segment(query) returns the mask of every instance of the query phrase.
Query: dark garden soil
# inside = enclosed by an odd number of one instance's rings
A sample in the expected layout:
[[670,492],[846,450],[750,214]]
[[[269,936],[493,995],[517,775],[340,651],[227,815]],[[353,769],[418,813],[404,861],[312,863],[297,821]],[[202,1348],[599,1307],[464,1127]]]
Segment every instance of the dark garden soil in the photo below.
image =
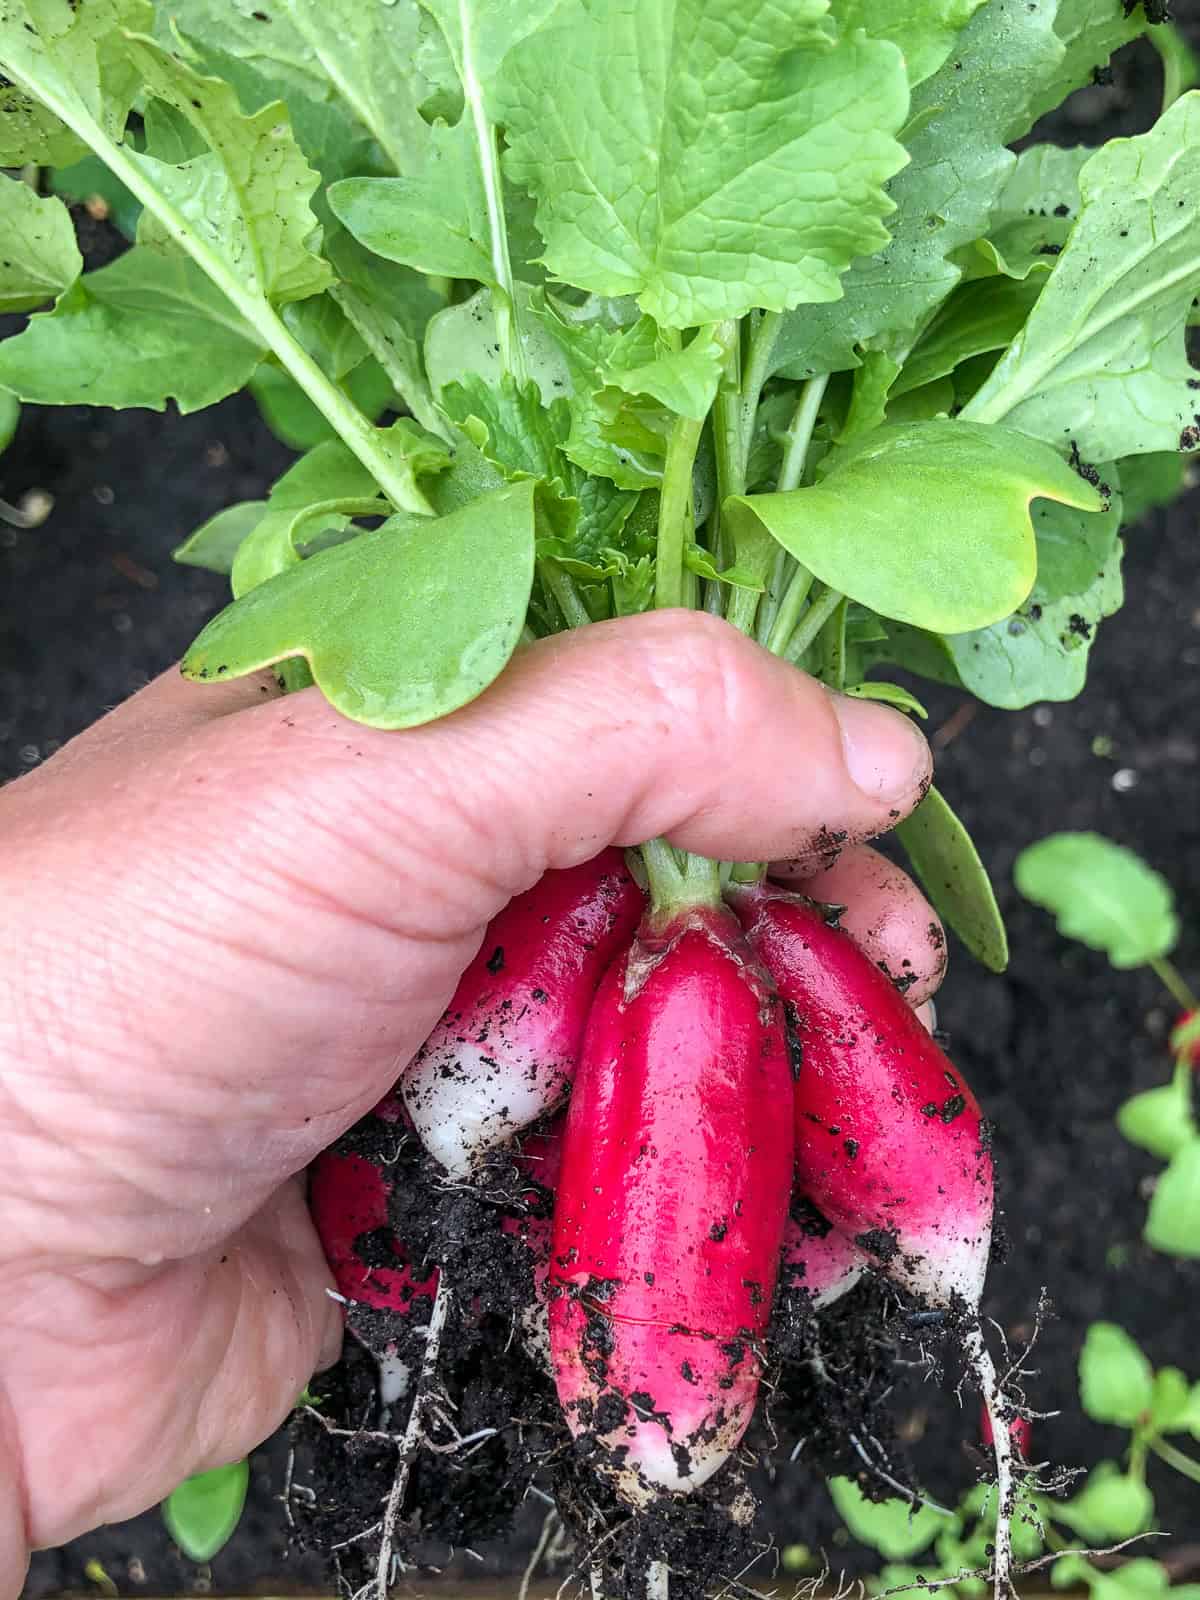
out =
[[[1088,688],[1077,703],[1002,714],[947,691],[925,691],[941,786],[973,832],[998,888],[1014,951],[1004,977],[987,976],[957,948],[938,1011],[952,1051],[992,1118],[1010,1254],[992,1272],[985,1308],[1016,1342],[1029,1335],[1043,1285],[1058,1312],[1042,1333],[1030,1401],[1062,1416],[1038,1425],[1038,1455],[1085,1467],[1120,1448],[1120,1436],[1081,1417],[1074,1366],[1087,1323],[1101,1316],[1124,1324],[1158,1364],[1174,1363],[1199,1379],[1200,1268],[1151,1253],[1138,1237],[1155,1164],[1117,1136],[1112,1112],[1129,1093],[1164,1081],[1172,1005],[1147,973],[1113,974],[1100,957],[1060,941],[1047,917],[1016,898],[1011,863],[1021,846],[1057,828],[1096,829],[1141,850],[1174,883],[1184,920],[1178,962],[1195,986],[1200,980],[1200,488],[1127,535],[1125,608],[1099,630]],[[55,497],[49,521],[32,532],[0,528],[0,780],[17,777],[172,661],[226,595],[223,580],[171,565],[169,549],[219,507],[259,494],[291,457],[264,429],[250,400],[240,396],[200,416],[28,409],[0,466],[0,494],[10,501],[37,487]],[[289,1446],[281,1436],[255,1453],[248,1508],[236,1536],[208,1569],[192,1566],[173,1548],[155,1512],[34,1557],[27,1596],[98,1592],[96,1561],[124,1594],[278,1593],[327,1581],[323,1562],[290,1546],[281,1493]],[[892,1448],[933,1495],[956,1498],[976,1475],[974,1400],[959,1414],[951,1385],[911,1381],[891,1397]],[[765,1498],[763,1522],[781,1544],[826,1552],[833,1569],[870,1570],[845,1538],[811,1461],[819,1441],[757,1486]],[[510,1543],[478,1542],[479,1561],[463,1553],[453,1500],[466,1492],[430,1469],[430,1504],[441,1495],[438,1525],[457,1548],[426,1548],[450,1581],[520,1573],[543,1519],[544,1504],[527,1502]],[[1146,102],[1157,92],[1153,67],[1140,55],[1119,70],[1115,86],[1086,91],[1052,131],[1066,142],[1091,141],[1147,125]],[[1154,1465],[1150,1477],[1183,1572],[1200,1567],[1200,1489]],[[868,1287],[840,1315],[882,1317],[884,1296]],[[347,1404],[363,1390],[364,1372],[352,1365],[339,1378]],[[809,1430],[802,1416],[780,1418],[786,1442]],[[536,1404],[538,1378],[520,1372],[522,1403]],[[436,1594],[439,1579],[421,1571],[414,1586]]]

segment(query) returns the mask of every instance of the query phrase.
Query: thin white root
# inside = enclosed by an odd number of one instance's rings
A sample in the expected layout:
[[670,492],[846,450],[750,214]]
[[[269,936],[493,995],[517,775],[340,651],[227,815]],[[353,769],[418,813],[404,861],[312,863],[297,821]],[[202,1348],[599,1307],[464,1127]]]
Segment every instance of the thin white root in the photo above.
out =
[[444,1271],[440,1276],[427,1330],[424,1353],[407,1424],[400,1440],[397,1466],[383,1518],[383,1529],[373,1589],[377,1600],[387,1600],[390,1588],[395,1536],[414,1460],[420,1447],[425,1412],[430,1401],[440,1353],[440,1345],[449,1310],[450,1296]]
[[669,1600],[669,1570],[665,1562],[656,1561],[650,1563],[647,1569],[646,1584],[646,1600]]
[[1012,1578],[1011,1520],[1015,1493],[1014,1464],[1009,1423],[1004,1414],[1004,1399],[991,1356],[984,1343],[981,1330],[977,1327],[967,1335],[965,1343],[966,1358],[978,1381],[992,1431],[997,1483],[997,1514],[993,1566],[993,1600],[1010,1600],[1015,1594]]

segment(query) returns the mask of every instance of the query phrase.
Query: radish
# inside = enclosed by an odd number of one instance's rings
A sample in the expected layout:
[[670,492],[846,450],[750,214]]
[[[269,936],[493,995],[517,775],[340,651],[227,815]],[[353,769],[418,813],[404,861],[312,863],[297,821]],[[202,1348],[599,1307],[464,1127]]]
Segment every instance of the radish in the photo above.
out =
[[727,909],[694,904],[646,917],[630,950],[607,972],[594,1002],[566,1121],[550,1276],[550,1338],[558,1393],[573,1434],[597,1438],[619,1495],[643,1505],[659,1491],[691,1491],[713,1475],[737,1446],[752,1416],[762,1364],[759,1344],[770,1315],[792,1179],[792,1132],[780,1110],[794,1090],[779,1001]]
[[453,1177],[466,1176],[485,1154],[560,1104],[573,1077],[589,1005],[604,969],[631,936],[644,908],[644,898],[618,850],[610,849],[578,867],[547,873],[532,889],[512,901],[490,924],[478,953],[462,975],[450,1005],[400,1082],[404,1103],[423,1144]]
[[785,1230],[780,1286],[788,1291],[805,1295],[813,1311],[826,1309],[854,1287],[867,1269],[867,1257],[852,1238],[834,1228],[805,1197],[796,1197]]
[[[1015,1415],[1009,1420],[1007,1425],[1012,1444],[1020,1456],[1027,1462],[1030,1458],[1033,1432],[1031,1422],[1023,1416]],[[980,1416],[980,1431],[981,1441],[985,1448],[992,1448],[994,1443],[994,1431],[991,1417],[986,1406],[982,1406]]]
[[418,1299],[432,1300],[438,1285],[438,1271],[418,1279],[391,1227],[388,1207],[391,1185],[385,1163],[357,1152],[334,1147],[322,1152],[310,1170],[310,1208],[339,1293],[347,1301],[346,1327],[374,1355],[380,1369],[380,1397],[386,1406],[401,1400],[407,1392],[412,1367],[398,1348],[404,1320],[414,1316]]
[[[729,891],[751,946],[770,972],[785,1003],[802,1062],[794,1101],[798,1182],[824,1214],[898,1283],[928,1304],[964,1317],[964,1348],[994,1420],[1006,1410],[990,1357],[984,1345],[977,1315],[989,1256],[993,1207],[992,1164],[980,1109],[971,1091],[887,977],[820,905],[762,883]],[[1010,1590],[1013,1461],[1008,1427],[993,1426],[999,1500],[994,1575],[997,1598]]]

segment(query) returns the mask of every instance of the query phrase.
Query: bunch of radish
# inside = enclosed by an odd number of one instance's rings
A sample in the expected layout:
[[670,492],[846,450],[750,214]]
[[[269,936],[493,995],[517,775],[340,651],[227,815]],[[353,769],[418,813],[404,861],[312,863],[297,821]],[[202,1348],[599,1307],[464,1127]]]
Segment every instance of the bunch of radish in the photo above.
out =
[[[700,1488],[731,1460],[755,1413],[775,1297],[798,1296],[820,1312],[869,1272],[883,1276],[957,1331],[991,1418],[999,1500],[994,1575],[997,1596],[1010,1589],[1007,1520],[1014,1496],[1011,1420],[981,1335],[978,1312],[990,1247],[994,1178],[978,1102],[894,983],[837,923],[836,912],[757,877],[739,882],[658,842],[642,848],[649,898],[617,850],[545,878],[495,919],[434,1032],[373,1117],[378,1127],[414,1131],[447,1186],[480,1182],[495,1152],[515,1140],[522,1180],[553,1196],[553,1222],[518,1203],[500,1218],[500,1230],[527,1246],[534,1288],[519,1328],[528,1355],[552,1376],[567,1429],[589,1445],[589,1463],[620,1500],[639,1510]],[[313,1210],[355,1335],[380,1361],[382,1394],[394,1403],[409,1376],[395,1328],[437,1291],[437,1272],[412,1267],[397,1236],[381,1256],[378,1229],[388,1227],[388,1167],[336,1149],[317,1162],[312,1189]]]

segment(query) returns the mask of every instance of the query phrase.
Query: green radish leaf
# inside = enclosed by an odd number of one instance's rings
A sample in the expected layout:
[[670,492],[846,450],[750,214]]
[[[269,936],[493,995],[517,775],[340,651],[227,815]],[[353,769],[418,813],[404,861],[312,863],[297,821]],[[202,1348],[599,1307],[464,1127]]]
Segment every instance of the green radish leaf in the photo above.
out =
[[380,728],[412,727],[448,714],[479,695],[504,668],[520,637],[532,582],[534,553],[533,482],[528,480],[501,488],[437,520],[398,516],[377,530],[323,552],[254,589],[210,622],[183,658],[184,675],[203,682],[241,676],[289,658],[303,655],[326,699],[347,717]]
[[[373,477],[340,441],[330,441],[317,445],[292,466],[272,487],[264,514],[238,549],[231,571],[233,593],[236,599],[280,572],[299,564],[302,558],[298,546],[302,527],[313,525],[313,518],[330,520],[351,515],[387,514],[387,503],[380,498]],[[440,463],[447,466],[449,457],[441,450]]]
[[465,117],[452,127],[438,124],[427,133],[423,171],[404,177],[349,177],[333,185],[326,194],[331,209],[343,226],[374,255],[430,275],[475,280],[495,286],[498,274],[492,253],[487,204],[474,133]]
[[446,414],[462,426],[476,448],[508,478],[529,477],[550,480],[562,473],[559,443],[566,436],[569,420],[565,402],[559,401],[549,408],[543,406],[536,383],[519,384],[511,374],[504,373],[494,388],[478,375],[470,374],[446,387],[441,396]]
[[[128,48],[150,92],[177,110],[203,138],[213,152],[175,166],[148,155],[127,154],[199,235],[222,255],[236,260],[247,289],[277,304],[313,295],[333,282],[329,265],[312,247],[318,224],[309,201],[320,180],[318,173],[309,167],[289,125],[286,106],[276,101],[245,117],[232,87],[220,78],[204,76],[148,38],[130,38]],[[171,253],[180,248],[164,223],[143,211],[138,241]]]
[[466,77],[466,61],[470,60],[470,75],[479,82],[489,117],[496,121],[492,92],[496,74],[508,52],[555,13],[562,0],[418,0],[424,9],[437,19],[461,79]]
[[444,306],[444,299],[424,276],[404,267],[383,262],[335,224],[325,238],[325,252],[338,277],[330,292],[383,370],[396,393],[427,432],[449,434],[432,400],[422,360],[422,343],[433,318]]
[[715,397],[724,359],[722,348],[711,328],[700,329],[683,349],[673,351],[660,335],[651,317],[644,317],[616,341],[610,353],[605,376],[608,382],[632,396],[648,395],[674,413],[699,421],[705,419]]
[[1177,1151],[1158,1180],[1151,1199],[1144,1237],[1153,1248],[1177,1256],[1194,1259],[1200,1258],[1200,1138],[1193,1138]]
[[1090,515],[1052,502],[1041,501],[1033,510],[1038,557],[1038,577],[1026,602],[1009,617],[980,630],[950,635],[944,641],[962,684],[986,704],[1018,710],[1037,701],[1067,701],[1078,695],[1086,680],[1089,655],[1100,622],[1117,611],[1125,598],[1121,570],[1123,546],[1120,540],[1121,496],[1113,495],[1105,512]]
[[894,423],[902,423],[933,420],[938,418],[949,419],[956,405],[955,385],[951,378],[947,377],[897,395],[891,393],[885,420]]
[[221,511],[201,525],[172,552],[172,559],[179,563],[198,567],[224,575],[231,574],[238,548],[262,518],[267,508],[267,501],[250,501],[236,504]]
[[367,353],[366,346],[360,335],[331,294],[323,293],[287,305],[282,309],[281,318],[287,328],[313,357],[327,375],[336,381],[342,381],[363,362]]
[[1126,528],[1140,523],[1153,509],[1171,502],[1183,493],[1186,483],[1187,457],[1177,451],[1151,453],[1123,458],[1117,464],[1122,494],[1122,523]]
[[[905,139],[910,161],[887,187],[896,209],[885,221],[893,242],[877,254],[860,256],[843,278],[844,297],[831,305],[806,307],[786,317],[771,360],[775,370],[794,378],[855,367],[861,346],[881,347],[902,361],[931,314],[962,278],[958,257],[986,232],[991,210],[1016,162],[1007,144],[1029,130],[1040,111],[1063,97],[1045,102],[1045,87],[1064,66],[1064,48],[1054,23],[1065,7],[1054,0],[1037,0],[1033,5],[983,5],[960,32],[949,60],[914,92]],[[1080,62],[1075,86],[1090,79],[1091,67]],[[1100,14],[1091,20],[1102,33]],[[871,8],[890,14],[890,5]]]
[[1009,425],[1057,444],[1070,439],[1087,460],[1110,460],[1125,454],[1192,448],[1200,441],[1197,398],[1185,345],[1184,326],[1200,272],[1200,93],[1191,92],[1174,103],[1150,132],[1135,138],[1114,140],[1096,152],[1080,171],[1081,210],[1069,240],[1021,334],[962,412],[964,418]]
[[1114,967],[1121,969],[1139,966],[1170,952],[1179,933],[1173,894],[1168,882],[1130,850],[1092,832],[1063,832],[1046,837],[1022,851],[1015,863],[1014,880],[1021,895],[1055,914],[1060,932],[1106,954]]
[[981,354],[1004,349],[1021,330],[1042,284],[1017,283],[1001,277],[972,281],[953,292],[915,348],[893,388],[892,395],[898,397],[951,374],[959,364]]
[[15,435],[20,416],[20,406],[16,396],[4,389],[0,389],[0,454],[6,449]]
[[62,125],[79,111],[101,137],[119,140],[140,81],[124,47],[123,30],[140,30],[152,22],[151,0],[92,0],[84,7],[65,0],[6,0],[0,11],[0,59],[6,81],[0,91],[0,165],[45,164],[62,165],[83,153],[78,132]]
[[1079,1359],[1080,1400],[1086,1414],[1097,1421],[1132,1427],[1149,1411],[1153,1398],[1153,1372],[1149,1362],[1135,1341],[1118,1325],[1103,1321],[1090,1324]]
[[81,404],[163,409],[172,398],[184,414],[206,407],[243,387],[261,360],[264,351],[254,332],[191,260],[164,257],[136,246],[106,267],[84,275],[60,299],[52,312],[32,317],[25,331],[0,343],[0,383],[30,402],[53,405]]
[[84,268],[71,219],[64,202],[54,197],[40,199],[29,184],[12,178],[1,178],[0,183],[0,233],[3,237],[3,257],[0,261],[0,313],[27,311],[54,299],[74,282]]
[[1173,1367],[1166,1367],[1155,1371],[1150,1420],[1150,1426],[1155,1433],[1186,1431],[1190,1394],[1189,1382],[1183,1372]]
[[1082,167],[1095,151],[1090,147],[1063,148],[1043,143],[1022,152],[991,213],[987,236],[976,247],[988,269],[1024,281],[1034,297],[1042,285],[1036,281],[1050,272],[1068,237],[1080,207],[1079,175]]
[[157,5],[153,32],[164,47],[176,46],[179,33],[202,55],[211,47],[219,48],[232,62],[243,63],[260,77],[273,79],[288,96],[300,94],[317,103],[329,97],[332,85],[319,57],[291,19],[285,0],[254,0],[252,5],[242,0],[230,5],[229,0],[170,0],[170,5]]
[[896,832],[917,876],[938,913],[957,934],[972,956],[993,972],[1002,972],[1008,964],[1007,936],[991,882],[967,830],[936,788],[931,787],[916,811],[897,825]]
[[[438,311],[429,321],[424,336],[424,357],[430,385],[436,396],[452,382],[464,382],[477,375],[491,389],[499,386],[503,372],[489,290],[482,288],[471,297]],[[543,305],[541,293],[519,282],[515,301],[521,326],[521,339],[528,375],[536,383],[543,402],[547,406],[571,392],[571,373],[560,346],[539,314],[530,311]]]
[[[426,11],[438,21],[466,102],[454,124],[440,119],[409,132],[394,160],[402,175],[396,178],[349,178],[331,188],[328,198],[335,215],[370,251],[432,275],[478,280],[508,293],[510,246],[505,232],[490,87],[503,53],[538,24],[558,0],[490,0],[420,0]],[[380,79],[386,94],[387,74]]]
[[170,1535],[186,1556],[194,1562],[207,1563],[225,1546],[238,1524],[244,1506],[249,1480],[249,1463],[243,1460],[189,1478],[179,1485],[162,1504],[162,1512]]
[[950,53],[960,32],[985,0],[889,0],[885,7],[872,0],[832,0],[831,12],[844,35],[861,28],[870,36],[893,41],[903,53],[910,86],[914,87],[936,72]]
[[[324,87],[331,82],[379,144],[393,169],[403,172],[412,158],[413,146],[429,132],[419,110],[435,86],[419,69],[427,32],[421,12],[411,0],[401,4],[365,4],[360,0],[274,0],[274,6],[307,48],[301,59],[304,64],[319,63]],[[258,33],[273,32],[273,28],[258,27]]]
[[1054,71],[1043,75],[1030,101],[1028,126],[1046,113],[1058,107],[1068,94],[1081,86],[1092,82],[1097,68],[1104,67],[1116,51],[1145,32],[1145,15],[1135,7],[1127,14],[1124,7],[1110,6],[1106,0],[1057,0],[1055,11],[1055,29],[1062,51]]
[[547,266],[558,279],[603,295],[633,294],[662,327],[685,328],[740,315],[756,306],[777,310],[841,297],[839,276],[856,256],[887,244],[883,219],[892,208],[882,187],[906,159],[894,136],[907,112],[908,90],[902,57],[895,46],[860,36],[836,39],[822,0],[746,0],[732,29],[726,0],[680,0],[667,10],[656,0],[562,0],[547,21],[506,55],[497,85],[497,114],[507,130],[507,174],[536,195]]
[[863,353],[862,363],[854,373],[850,407],[836,439],[838,445],[845,446],[872,432],[884,422],[892,386],[900,372],[900,365],[886,352],[869,350]]
[[925,1549],[946,1525],[948,1518],[928,1505],[916,1506],[898,1498],[877,1502],[867,1500],[853,1479],[834,1477],[827,1480],[827,1487],[835,1506],[850,1532],[858,1539],[876,1549],[889,1561],[905,1561]]
[[1186,1143],[1200,1135],[1192,1110],[1190,1065],[1184,1061],[1178,1063],[1169,1083],[1137,1094],[1124,1102],[1118,1110],[1116,1120],[1118,1129],[1125,1139],[1168,1162]]
[[928,720],[928,712],[920,701],[907,690],[897,685],[880,681],[870,681],[847,687],[844,692],[855,697],[879,701],[893,706],[902,711],[915,715],[923,720]]
[[928,422],[886,426],[829,458],[830,469],[815,487],[730,500],[725,510],[736,519],[749,514],[761,520],[777,541],[822,581],[887,618],[948,633],[986,626],[1019,606],[1029,593],[1036,575],[1036,548],[1029,507],[1036,496],[1095,511],[1101,507],[1100,495],[1046,446],[1013,431],[953,423]]

